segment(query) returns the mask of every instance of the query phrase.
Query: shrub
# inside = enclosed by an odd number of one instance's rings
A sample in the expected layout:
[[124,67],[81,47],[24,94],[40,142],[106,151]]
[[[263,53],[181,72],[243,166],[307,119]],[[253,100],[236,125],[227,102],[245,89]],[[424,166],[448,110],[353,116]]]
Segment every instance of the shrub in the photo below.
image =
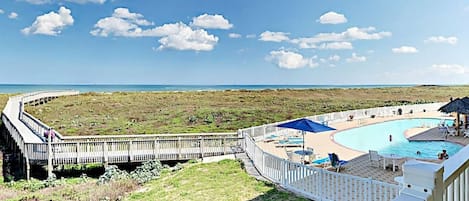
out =
[[154,179],[158,178],[160,175],[160,173],[163,168],[162,164],[157,160],[152,160],[150,161],[144,162],[143,164],[130,173],[130,178],[136,181],[137,183],[142,184]]
[[[108,183],[111,181],[126,179],[131,179],[135,181],[139,184],[142,184],[154,179],[159,178],[161,172],[164,168],[160,161],[156,160],[152,160],[145,162],[140,166],[133,171],[129,173],[123,170],[118,169],[118,167],[114,165],[109,166],[105,169],[105,173],[98,178],[98,184],[103,184]],[[179,164],[174,167],[178,170],[183,167]]]
[[118,169],[118,167],[114,165],[111,165],[105,168],[105,173],[99,177],[98,182],[98,184],[104,184],[109,182],[115,180],[125,179],[129,177],[129,174],[125,171]]

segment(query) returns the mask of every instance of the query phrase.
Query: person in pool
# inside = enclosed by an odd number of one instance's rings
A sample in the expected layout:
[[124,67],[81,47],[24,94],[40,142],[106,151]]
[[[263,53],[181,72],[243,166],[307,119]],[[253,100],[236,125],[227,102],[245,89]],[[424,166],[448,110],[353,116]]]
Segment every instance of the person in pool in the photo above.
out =
[[450,158],[449,157],[449,156],[444,148],[441,153],[438,154],[438,159],[442,160]]

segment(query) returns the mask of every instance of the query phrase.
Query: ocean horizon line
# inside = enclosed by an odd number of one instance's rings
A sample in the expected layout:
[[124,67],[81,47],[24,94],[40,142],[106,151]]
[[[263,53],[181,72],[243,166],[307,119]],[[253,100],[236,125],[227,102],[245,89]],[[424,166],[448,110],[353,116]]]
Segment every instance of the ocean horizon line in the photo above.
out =
[[448,85],[439,85],[417,84],[348,84],[324,84],[320,85],[308,84],[226,84],[212,85],[178,84],[0,84],[0,93],[21,93],[37,91],[52,90],[77,90],[81,92],[133,92],[168,91],[214,91],[237,90],[265,90],[272,89],[270,90],[279,89],[323,89],[346,88],[379,88],[402,87],[429,86],[450,86]]

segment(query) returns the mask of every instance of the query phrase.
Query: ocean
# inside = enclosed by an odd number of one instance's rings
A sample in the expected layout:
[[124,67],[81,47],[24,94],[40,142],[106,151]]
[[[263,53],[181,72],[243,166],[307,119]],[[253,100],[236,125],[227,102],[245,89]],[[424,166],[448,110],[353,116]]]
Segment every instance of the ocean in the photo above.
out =
[[417,85],[100,85],[47,85],[21,84],[0,84],[0,93],[22,93],[38,91],[53,90],[77,90],[81,92],[123,92],[146,91],[212,91],[235,90],[253,90],[276,89],[319,89],[342,88],[372,88],[395,87],[411,87]]

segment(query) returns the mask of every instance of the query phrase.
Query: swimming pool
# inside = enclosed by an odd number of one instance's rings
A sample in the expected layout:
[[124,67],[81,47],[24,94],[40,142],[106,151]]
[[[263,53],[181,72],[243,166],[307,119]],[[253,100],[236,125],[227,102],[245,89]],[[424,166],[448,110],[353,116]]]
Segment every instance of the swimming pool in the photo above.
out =
[[[436,159],[437,155],[442,149],[446,149],[450,156],[458,152],[463,146],[449,142],[437,141],[415,142],[410,142],[405,138],[404,133],[407,129],[419,127],[423,125],[427,125],[435,126],[441,123],[442,119],[432,118],[417,118],[413,119],[406,119],[390,121],[351,129],[339,132],[334,135],[334,140],[338,143],[347,147],[364,152],[368,152],[368,150],[377,150],[381,154],[396,154],[405,157],[421,158]],[[452,124],[452,120],[445,120],[444,124]],[[392,135],[392,142],[389,141],[389,135]],[[421,151],[421,155],[416,155],[417,151]]]

